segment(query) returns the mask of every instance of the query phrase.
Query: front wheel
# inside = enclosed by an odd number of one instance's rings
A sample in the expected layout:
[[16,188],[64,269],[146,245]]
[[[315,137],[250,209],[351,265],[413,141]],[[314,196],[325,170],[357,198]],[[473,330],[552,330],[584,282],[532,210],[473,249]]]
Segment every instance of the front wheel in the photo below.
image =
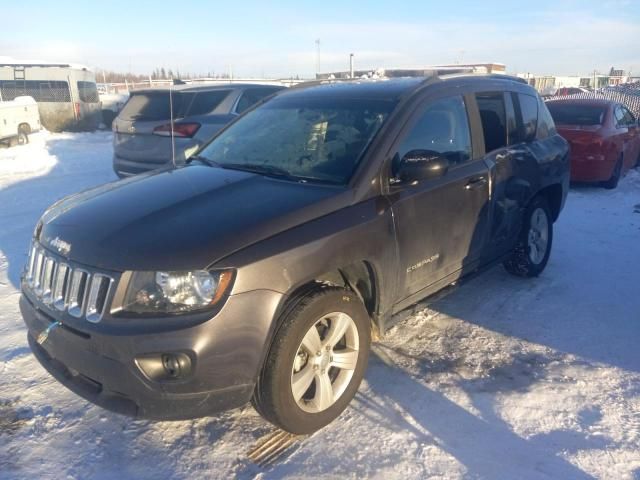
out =
[[544,197],[539,196],[534,198],[525,211],[524,225],[517,246],[504,263],[505,269],[512,274],[524,277],[537,277],[544,269],[548,261],[551,249],[553,236],[553,224],[548,203]]
[[342,288],[322,287],[307,295],[285,314],[268,355],[261,375],[256,386],[253,403],[259,413],[267,420],[284,430],[296,434],[307,434],[324,427],[340,415],[354,397],[366,370],[370,345],[370,332],[369,317],[360,299],[350,291]]

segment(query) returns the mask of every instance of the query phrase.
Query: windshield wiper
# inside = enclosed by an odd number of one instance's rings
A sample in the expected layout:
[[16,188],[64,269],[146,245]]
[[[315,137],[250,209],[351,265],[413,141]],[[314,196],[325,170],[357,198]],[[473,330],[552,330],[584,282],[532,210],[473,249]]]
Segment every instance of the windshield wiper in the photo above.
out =
[[306,182],[306,180],[300,177],[295,176],[291,174],[285,169],[271,165],[263,164],[228,163],[218,164],[220,167],[256,173],[301,182],[299,181]]
[[219,167],[223,167],[221,164],[215,161],[205,157],[203,156],[197,155],[189,158],[189,163],[194,160],[198,161],[206,165],[210,166]]

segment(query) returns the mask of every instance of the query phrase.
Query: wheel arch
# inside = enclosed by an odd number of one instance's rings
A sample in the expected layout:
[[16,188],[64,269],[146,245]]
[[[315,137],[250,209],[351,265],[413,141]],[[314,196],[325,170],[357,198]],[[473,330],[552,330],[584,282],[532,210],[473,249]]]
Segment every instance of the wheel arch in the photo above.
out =
[[562,185],[555,183],[547,186],[543,188],[538,192],[537,196],[541,196],[547,200],[551,213],[553,222],[555,222],[558,218],[562,207],[563,189]]
[[286,299],[279,312],[280,316],[286,311],[291,303],[295,303],[311,291],[324,285],[343,287],[353,291],[361,300],[375,328],[379,328],[377,312],[379,304],[378,276],[372,263],[366,260],[358,260],[346,265],[329,269],[321,273],[313,275],[313,277],[292,288],[286,295]]

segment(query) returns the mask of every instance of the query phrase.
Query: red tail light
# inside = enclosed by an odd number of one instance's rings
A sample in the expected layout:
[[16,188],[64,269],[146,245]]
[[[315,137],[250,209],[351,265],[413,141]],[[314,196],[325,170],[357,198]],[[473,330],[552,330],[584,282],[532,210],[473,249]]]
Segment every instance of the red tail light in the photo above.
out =
[[74,105],[74,110],[76,118],[76,119],[80,119],[81,117],[80,104],[79,102],[75,102]]
[[[173,133],[175,137],[184,137],[189,138],[193,136],[199,129],[201,125],[198,123],[173,123]],[[163,136],[171,136],[171,124],[167,124],[154,128],[153,134]]]

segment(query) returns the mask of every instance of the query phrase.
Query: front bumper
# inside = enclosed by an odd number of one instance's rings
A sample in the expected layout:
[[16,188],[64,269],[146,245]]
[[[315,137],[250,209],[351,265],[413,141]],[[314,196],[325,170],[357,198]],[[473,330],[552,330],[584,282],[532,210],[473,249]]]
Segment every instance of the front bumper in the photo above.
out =
[[[28,340],[33,353],[47,371],[70,390],[82,397],[106,409],[130,416],[163,420],[173,420],[202,417],[243,405],[250,400],[265,353],[278,306],[282,295],[265,289],[230,296],[218,315],[205,322],[188,328],[147,334],[119,334],[116,328],[111,327],[108,334],[95,331],[82,331],[65,323],[53,329],[42,345],[37,344],[38,335],[56,321],[46,309],[42,309],[23,294],[20,300],[20,308],[28,330]],[[186,352],[192,360],[192,371],[187,377],[176,380],[154,381],[138,366],[140,357],[164,353]],[[148,319],[160,323],[163,319]]]

